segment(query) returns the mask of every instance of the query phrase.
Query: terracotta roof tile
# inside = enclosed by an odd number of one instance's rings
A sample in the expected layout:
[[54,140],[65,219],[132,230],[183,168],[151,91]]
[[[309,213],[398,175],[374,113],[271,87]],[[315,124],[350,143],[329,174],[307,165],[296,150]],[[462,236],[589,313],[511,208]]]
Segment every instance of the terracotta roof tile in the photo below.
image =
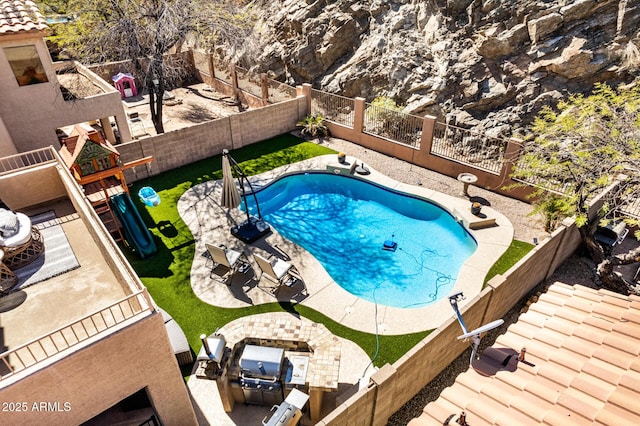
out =
[[598,377],[606,382],[614,385],[618,384],[624,371],[618,367],[599,359],[593,358],[582,366],[582,372]]
[[637,325],[640,325],[640,312],[636,311],[627,311],[622,315],[622,319],[633,323]]
[[488,398],[478,398],[471,401],[465,408],[466,418],[469,424],[473,424],[475,426],[480,421],[484,422],[487,424],[493,424],[495,421],[497,416],[505,407],[501,405],[495,400]]
[[583,324],[582,326],[575,329],[572,336],[581,338],[590,342],[593,344],[600,345],[604,340],[608,333],[600,328],[591,326],[587,324]]
[[637,390],[633,390],[623,387],[619,387],[609,396],[608,402],[617,406],[625,409],[633,413],[638,416],[640,416],[640,404],[638,404],[638,395]]
[[555,405],[553,409],[545,413],[543,425],[566,426],[568,425],[575,426],[587,425],[592,426],[593,422],[584,417],[578,415],[573,411],[559,405]]
[[619,385],[626,387],[632,390],[636,390],[640,389],[640,374],[633,371],[629,371],[629,372],[620,378]]
[[605,317],[605,319],[610,318],[617,320],[621,319],[621,315],[626,312],[626,308],[624,311],[615,305],[606,303],[603,301],[595,306],[593,310],[593,315],[600,315]]
[[539,332],[539,328],[534,325],[533,324],[521,321],[517,321],[517,322],[513,324],[510,328],[511,332],[523,337],[527,339],[531,339]]
[[630,339],[626,336],[622,336],[614,334],[610,334],[605,337],[603,344],[609,346],[636,356],[640,355],[640,348],[634,340]]
[[[557,347],[547,344],[543,341],[537,340],[532,340],[526,344],[526,358],[533,357],[542,360],[547,361]],[[532,360],[532,362],[536,362]]]
[[568,339],[563,343],[562,347],[574,353],[582,355],[586,357],[592,357],[593,352],[596,348],[593,343],[578,337],[574,335],[574,338]]
[[542,328],[534,337],[534,339],[543,342],[548,345],[550,345],[556,348],[561,347],[567,336],[554,330],[547,328]]
[[603,402],[575,388],[569,387],[566,391],[562,393],[558,399],[558,405],[574,411],[579,415],[593,421],[597,415],[598,411],[604,406]]
[[451,387],[444,389],[442,393],[441,392],[441,397],[460,407],[461,409],[460,411],[465,409],[466,405],[470,399],[474,398],[477,394],[465,386],[460,385],[455,387],[455,390]]
[[529,308],[528,312],[537,312],[542,314],[548,317],[552,317],[559,310],[559,306],[548,303],[533,303]]
[[532,394],[522,392],[520,395],[512,399],[510,407],[518,410],[539,422],[541,422],[544,416],[545,412],[552,408],[553,404]]
[[564,319],[560,318],[552,317],[545,323],[545,327],[556,332],[563,334],[565,338],[572,334],[573,330],[575,329],[577,324],[572,322],[569,322]]
[[588,316],[584,318],[583,323],[600,329],[608,333],[612,330],[614,323],[611,319],[608,319],[601,316],[592,314],[592,315]]
[[[442,424],[452,415],[459,415],[462,409],[456,405],[443,398],[439,398],[438,400],[433,402],[430,406],[430,410],[426,416],[420,416],[423,417],[429,417],[436,420],[438,424]],[[409,425],[413,424],[410,421]]]
[[602,298],[603,298],[603,294],[592,289],[584,287],[579,288],[575,288],[572,297],[586,300],[597,303],[601,302]]
[[629,323],[623,322],[625,323],[616,323],[613,327],[612,331],[621,335],[623,335],[627,338],[630,337],[634,338],[636,337],[635,333],[637,333],[637,326],[633,323]]
[[570,386],[579,390],[584,393],[593,397],[600,401],[606,401],[614,390],[616,389],[616,386],[598,378],[585,373],[581,373],[576,376],[571,383]]
[[539,422],[523,413],[517,410],[511,409],[498,413],[495,423],[496,425],[513,426],[513,425],[524,426],[531,425],[531,426],[540,424]]
[[608,363],[619,367],[624,370],[628,370],[631,366],[633,362],[636,358],[628,353],[620,351],[610,347],[600,347],[593,352],[592,358],[599,359],[604,361]]
[[13,34],[27,32],[36,32],[49,30],[45,20],[35,3],[29,0],[0,0],[0,35],[7,34]]
[[[640,322],[639,299],[581,287],[555,284],[515,323],[511,325],[505,334],[497,339],[494,347],[486,349],[480,360],[473,363],[476,369],[484,368],[481,374],[472,368],[460,375],[454,384],[443,392],[440,398],[426,406],[421,417],[435,420],[424,424],[442,424],[448,416],[466,410],[468,424],[520,425],[535,424],[558,425],[604,424],[613,425],[640,425]],[[527,347],[525,362],[515,362],[512,357],[505,366],[499,358],[518,353],[521,347]],[[493,367],[492,375],[487,373]]]
[[540,376],[539,375],[536,379],[530,382],[526,385],[524,390],[529,393],[554,404],[556,403],[559,396],[567,387]]
[[619,308],[623,308],[625,311],[630,308],[633,302],[629,298],[623,297],[619,294],[613,293],[609,294],[603,295],[602,302],[617,306]]
[[594,304],[588,302],[583,299],[575,299],[571,298],[566,302],[565,307],[570,308],[577,311],[586,312],[590,313],[592,311],[593,307]]
[[562,309],[555,312],[555,317],[558,318],[569,321],[573,323],[581,323],[584,316],[584,312],[572,309]]
[[568,387],[572,380],[573,375],[576,374],[574,370],[552,363],[547,363],[539,368],[538,374],[543,377],[556,383],[563,386]]
[[599,412],[596,418],[597,421],[604,425],[627,426],[638,426],[638,416],[636,416],[627,410],[611,403],[606,403],[604,409]]
[[500,380],[494,380],[491,386],[485,386],[481,389],[481,393],[488,398],[493,400],[500,404],[504,407],[508,407],[510,403],[516,392],[516,388],[505,382]]

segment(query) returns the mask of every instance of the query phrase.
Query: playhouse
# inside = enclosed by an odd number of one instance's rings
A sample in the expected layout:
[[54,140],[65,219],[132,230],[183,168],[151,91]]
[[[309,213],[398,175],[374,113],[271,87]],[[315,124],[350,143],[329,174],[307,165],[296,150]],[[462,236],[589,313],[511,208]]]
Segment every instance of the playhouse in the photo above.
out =
[[135,83],[135,79],[132,74],[128,73],[124,73],[120,72],[112,77],[112,80],[117,90],[120,92],[123,99],[135,96],[137,96],[137,91]]

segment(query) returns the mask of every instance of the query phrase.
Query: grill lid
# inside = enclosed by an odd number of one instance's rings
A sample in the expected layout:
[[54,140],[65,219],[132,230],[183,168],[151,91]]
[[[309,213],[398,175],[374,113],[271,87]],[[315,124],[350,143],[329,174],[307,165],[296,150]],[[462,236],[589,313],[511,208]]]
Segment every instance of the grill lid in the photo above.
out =
[[284,349],[254,345],[246,345],[244,349],[239,362],[241,369],[243,375],[248,375],[256,377],[269,378],[276,378],[280,376],[281,368],[284,358]]

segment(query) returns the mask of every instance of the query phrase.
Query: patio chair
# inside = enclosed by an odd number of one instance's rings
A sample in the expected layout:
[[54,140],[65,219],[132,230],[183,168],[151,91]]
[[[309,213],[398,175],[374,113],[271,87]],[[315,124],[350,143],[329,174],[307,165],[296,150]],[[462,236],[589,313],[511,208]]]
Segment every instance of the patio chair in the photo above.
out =
[[220,277],[225,284],[229,285],[229,279],[237,272],[244,273],[249,269],[250,265],[248,259],[244,253],[231,249],[227,248],[223,245],[216,246],[211,244],[205,243],[208,252],[213,262],[213,265],[210,274],[210,278],[214,278],[215,270],[222,265],[227,271],[222,275]]
[[279,285],[272,291],[275,295],[282,286],[292,287],[298,280],[303,281],[294,265],[274,256],[267,258],[254,253],[254,258],[262,272],[268,278]]

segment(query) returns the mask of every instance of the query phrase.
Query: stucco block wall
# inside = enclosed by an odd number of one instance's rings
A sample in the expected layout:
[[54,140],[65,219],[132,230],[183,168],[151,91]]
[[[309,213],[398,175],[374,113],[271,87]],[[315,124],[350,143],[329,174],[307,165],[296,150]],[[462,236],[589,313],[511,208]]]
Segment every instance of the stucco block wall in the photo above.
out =
[[[157,136],[145,138],[118,145],[117,148],[124,163],[148,156],[154,156],[154,161],[150,164],[151,176],[220,154],[224,148],[232,150],[283,134],[293,130],[298,120],[299,109],[304,105],[304,98],[298,98],[259,109],[252,110],[189,127],[165,133]],[[125,175],[128,183],[148,177],[147,167],[137,167],[136,171],[126,170]]]
[[0,199],[8,205],[12,210],[19,210],[23,208],[58,199],[67,197],[67,192],[65,187],[60,178],[58,167],[53,164],[46,164],[24,170],[10,175],[0,176]]
[[375,404],[375,400],[377,391],[375,387],[369,387],[359,391],[315,425],[317,426],[336,425],[342,425],[365,426],[369,425],[372,418]]
[[[149,397],[163,425],[197,425],[196,418],[182,377],[168,340],[161,314],[157,312],[57,362],[48,368],[34,373],[17,382],[2,389],[2,401],[26,402],[28,410],[24,412],[1,412],[0,419],[2,423],[12,425],[41,424],[66,426],[83,423],[141,389],[147,388]],[[57,401],[62,408],[68,402],[69,411],[41,412],[32,409],[34,403]]]
[[255,142],[271,138],[290,131],[294,129],[298,121],[300,104],[305,99],[297,98],[293,100],[270,105],[250,112],[254,113],[249,117],[242,114],[233,115],[229,117],[233,136],[233,148],[236,149]]
[[[0,48],[0,91],[3,95],[3,99],[0,103],[0,114],[17,152],[24,152],[53,145],[60,146],[54,129],[62,126],[114,116],[121,122],[127,123],[119,94],[114,88],[112,93],[71,101],[64,100],[53,64],[41,33],[27,33],[12,37],[3,37],[3,42]],[[34,45],[41,60],[48,82],[24,86],[19,86],[4,54],[3,47]]]

